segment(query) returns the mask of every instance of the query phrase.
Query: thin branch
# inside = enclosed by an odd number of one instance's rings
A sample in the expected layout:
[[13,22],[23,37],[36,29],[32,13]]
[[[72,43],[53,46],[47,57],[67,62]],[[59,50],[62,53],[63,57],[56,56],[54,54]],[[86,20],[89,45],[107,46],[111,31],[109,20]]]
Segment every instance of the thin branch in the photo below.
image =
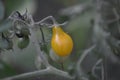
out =
[[45,43],[45,39],[43,31],[41,27],[40,26],[40,30],[42,38],[43,43]]
[[81,56],[80,57],[77,63],[77,71],[79,76],[82,76],[82,71],[80,66],[81,64],[84,60],[86,56],[90,53],[91,53],[91,52],[96,46],[94,44],[93,46],[85,50]]
[[105,77],[104,70],[105,72],[104,67],[104,63],[102,61],[102,65],[101,76],[101,80],[105,80]]
[[49,19],[53,19],[53,16],[49,16],[47,17],[46,17],[43,19],[37,22],[35,22],[35,25],[39,25],[45,21]]
[[[47,28],[52,28],[54,26],[63,26],[67,24],[68,22],[67,21],[63,23],[59,24],[55,19],[53,16],[49,16],[45,18],[38,22],[33,23],[36,25],[44,25],[49,27]],[[44,21],[49,20],[47,19],[51,19],[53,23],[53,24],[44,23]]]
[[49,67],[47,68],[42,70],[31,72],[26,73],[18,75],[15,76],[2,79],[0,79],[1,80],[10,80],[23,79],[33,77],[38,77],[42,75],[49,74],[53,74],[63,77],[67,78],[71,80],[75,78],[73,77],[68,74],[68,73],[57,69],[53,67]]
[[51,72],[52,73],[66,78],[67,78],[72,80],[76,77],[69,75],[69,73],[55,68],[51,66],[50,68],[49,66],[49,68]]
[[102,59],[99,59],[95,64],[92,69],[92,75],[97,78],[98,78],[98,76],[95,72],[95,70],[96,70],[98,65],[102,62]]
[[32,72],[25,73],[18,75],[6,78],[2,79],[0,79],[1,80],[13,80],[25,78],[34,77],[38,76],[43,75],[49,72],[49,70],[47,69],[43,69],[45,70],[41,70]]

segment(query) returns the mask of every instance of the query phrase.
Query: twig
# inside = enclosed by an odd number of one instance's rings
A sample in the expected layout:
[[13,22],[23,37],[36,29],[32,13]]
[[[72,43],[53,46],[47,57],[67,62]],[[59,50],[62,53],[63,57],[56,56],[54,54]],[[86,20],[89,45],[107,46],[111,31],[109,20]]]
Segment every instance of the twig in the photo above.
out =
[[1,80],[13,80],[25,78],[38,76],[41,75],[43,75],[49,72],[48,69],[43,69],[45,70],[41,70],[32,72],[25,73],[18,75],[6,78],[2,79],[0,79]]
[[[54,26],[63,26],[67,24],[68,22],[67,21],[63,23],[59,24],[55,19],[53,16],[49,16],[45,18],[38,22],[35,22],[34,25],[44,25],[49,27],[47,28],[52,28]],[[51,19],[53,23],[51,24],[45,23],[43,23],[47,20],[50,19]]]
[[[98,76],[95,72],[95,69],[97,69],[97,65],[99,65],[102,61],[102,59],[99,59],[95,64],[92,69],[92,75],[97,78],[98,78]],[[100,69],[102,67],[101,65]]]
[[45,39],[43,31],[41,27],[40,28],[42,39],[44,44],[45,43]]
[[101,80],[105,80],[105,78],[104,75],[105,77],[104,70],[105,72],[104,67],[104,63],[102,61],[102,65],[101,76]]
[[40,21],[34,23],[34,24],[39,25],[45,21],[49,19],[53,19],[53,16],[49,16],[45,18]]
[[49,74],[53,74],[67,78],[72,80],[73,79],[75,78],[73,77],[71,77],[68,73],[57,69],[53,67],[49,67],[47,68],[42,70],[31,72],[26,73],[18,75],[15,76],[2,79],[0,79],[1,80],[10,80],[23,79],[32,77],[36,77],[42,75]]
[[96,47],[94,44],[93,46],[85,50],[81,56],[80,57],[77,63],[77,72],[79,76],[82,76],[82,71],[80,66],[83,61],[88,54]]

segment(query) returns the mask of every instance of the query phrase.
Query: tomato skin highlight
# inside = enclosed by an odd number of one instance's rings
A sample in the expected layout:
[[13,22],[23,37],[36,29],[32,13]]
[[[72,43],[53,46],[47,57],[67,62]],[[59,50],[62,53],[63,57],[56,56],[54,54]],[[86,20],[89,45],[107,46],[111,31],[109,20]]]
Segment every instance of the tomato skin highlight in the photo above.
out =
[[73,46],[73,42],[71,37],[61,29],[61,27],[56,26],[52,28],[53,33],[52,37],[51,44],[53,50],[58,56],[63,57],[70,55],[71,51],[72,53]]

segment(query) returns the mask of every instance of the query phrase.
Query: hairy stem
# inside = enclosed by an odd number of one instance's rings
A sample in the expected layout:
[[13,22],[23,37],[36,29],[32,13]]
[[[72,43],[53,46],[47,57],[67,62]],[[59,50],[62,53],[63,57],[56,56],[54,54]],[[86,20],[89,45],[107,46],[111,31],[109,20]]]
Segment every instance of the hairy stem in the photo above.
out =
[[71,76],[68,74],[68,73],[57,69],[53,67],[49,67],[47,68],[42,70],[31,72],[25,73],[18,75],[6,78],[2,79],[0,79],[1,80],[10,80],[23,79],[32,77],[36,77],[47,74],[54,74],[59,76],[64,77],[68,79],[72,80],[75,78]]
[[45,44],[45,39],[44,34],[42,28],[40,28],[42,39]]
[[82,55],[80,57],[77,63],[76,69],[77,71],[77,75],[80,77],[78,78],[83,77],[83,73],[84,74],[81,68],[81,63],[83,62],[87,55],[91,53],[92,51],[96,46],[97,45],[94,45],[84,51]]

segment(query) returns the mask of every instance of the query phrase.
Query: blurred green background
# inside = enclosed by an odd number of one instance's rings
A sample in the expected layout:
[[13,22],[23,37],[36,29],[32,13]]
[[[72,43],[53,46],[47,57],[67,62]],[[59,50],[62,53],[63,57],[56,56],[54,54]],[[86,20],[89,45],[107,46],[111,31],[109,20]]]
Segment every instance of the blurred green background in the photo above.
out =
[[[91,3],[92,0],[0,0],[0,23],[2,24],[8,17],[12,12],[16,10],[20,12],[20,13],[24,13],[27,7],[28,12],[33,15],[34,20],[37,21],[38,21],[50,15],[54,16],[60,24],[61,23],[67,21],[68,21],[68,24],[63,27],[64,30],[69,34],[70,34],[73,39],[74,43],[74,48],[72,54],[69,59],[70,60],[66,61],[66,65],[71,64],[75,64],[81,54],[81,53],[87,46],[90,41],[92,32],[92,25],[95,14],[93,8],[89,8],[88,10],[82,12],[78,12],[71,14],[67,14],[72,12],[69,9],[68,12],[64,12],[65,9],[78,5],[87,4]],[[22,50],[18,48],[17,44],[17,40],[14,40],[14,50],[6,51],[0,53],[0,78],[6,77],[22,73],[32,71],[37,70],[35,65],[35,61],[37,57],[36,51],[35,50],[31,41],[28,47]],[[4,26],[0,26],[1,27],[0,29],[4,28]],[[47,33],[47,32],[48,31],[44,30],[45,33]],[[58,65],[60,63],[56,64],[55,62],[55,65]],[[49,34],[45,34],[47,35]]]

